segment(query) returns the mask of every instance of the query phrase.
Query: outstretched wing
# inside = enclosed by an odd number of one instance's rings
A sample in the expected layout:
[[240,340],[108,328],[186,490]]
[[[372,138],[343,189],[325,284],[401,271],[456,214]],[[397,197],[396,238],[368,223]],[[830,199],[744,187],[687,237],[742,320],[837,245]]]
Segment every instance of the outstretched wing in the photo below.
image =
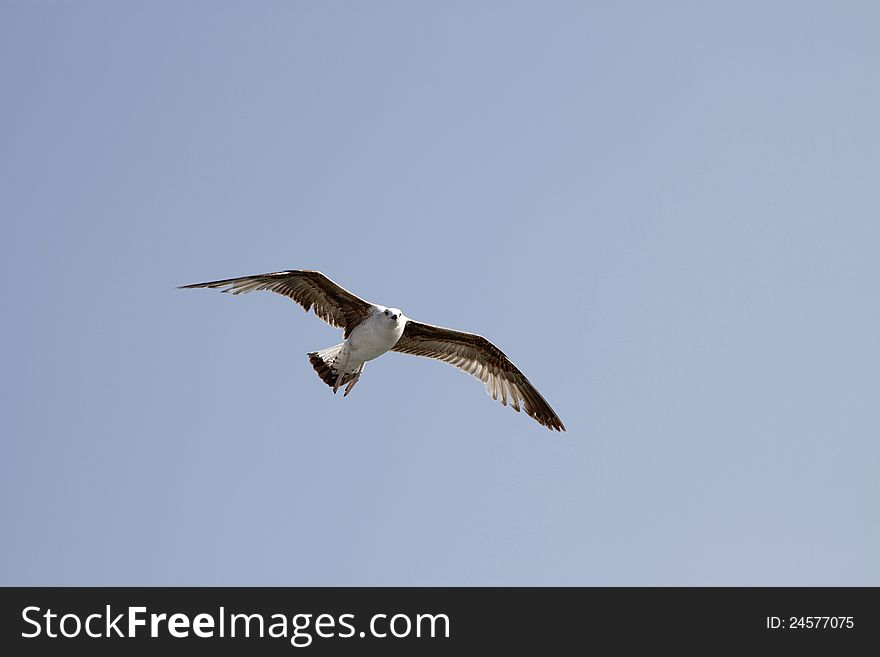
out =
[[495,399],[500,398],[503,405],[509,403],[519,413],[521,403],[526,413],[542,425],[552,430],[565,431],[563,423],[546,401],[516,366],[493,343],[481,336],[408,320],[402,336],[391,350],[395,351],[435,359],[451,364],[483,381],[489,394]]
[[343,288],[318,271],[298,270],[286,271],[234,278],[180,286],[181,289],[196,288],[222,288],[221,291],[237,294],[260,290],[269,290],[286,296],[297,302],[307,311],[314,309],[315,314],[330,325],[343,328],[345,337],[368,316],[372,305]]

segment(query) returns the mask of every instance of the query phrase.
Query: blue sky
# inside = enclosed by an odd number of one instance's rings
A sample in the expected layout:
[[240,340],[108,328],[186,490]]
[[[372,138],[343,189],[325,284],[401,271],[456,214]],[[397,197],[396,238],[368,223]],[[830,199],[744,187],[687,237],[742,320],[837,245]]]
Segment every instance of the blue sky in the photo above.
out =
[[[878,7],[869,2],[502,2],[15,2],[0,5],[0,264],[4,280],[0,414],[0,583],[59,585],[880,585],[880,302]],[[312,371],[304,354],[339,342],[339,333],[284,298],[266,293],[234,297],[207,290],[176,290],[179,284],[291,268],[316,268],[368,300],[401,308],[409,317],[485,334],[511,357],[556,409],[570,431],[560,437],[487,398],[479,382],[443,364],[393,353],[371,363],[350,397],[334,396]]]

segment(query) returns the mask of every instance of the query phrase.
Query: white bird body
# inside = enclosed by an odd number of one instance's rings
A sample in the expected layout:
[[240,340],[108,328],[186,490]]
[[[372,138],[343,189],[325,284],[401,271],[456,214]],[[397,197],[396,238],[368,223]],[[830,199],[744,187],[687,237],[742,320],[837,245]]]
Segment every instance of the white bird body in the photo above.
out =
[[374,359],[392,349],[404,332],[407,319],[398,309],[375,305],[368,317],[354,328],[346,341],[350,346],[351,352],[350,358],[353,363],[361,364]]
[[374,359],[390,351],[399,340],[404,332],[407,320],[399,309],[372,304],[368,314],[351,332],[343,343],[308,355],[319,374],[325,365],[329,369],[330,377],[335,393],[343,382],[347,384],[343,395],[347,396],[359,379],[366,362]]

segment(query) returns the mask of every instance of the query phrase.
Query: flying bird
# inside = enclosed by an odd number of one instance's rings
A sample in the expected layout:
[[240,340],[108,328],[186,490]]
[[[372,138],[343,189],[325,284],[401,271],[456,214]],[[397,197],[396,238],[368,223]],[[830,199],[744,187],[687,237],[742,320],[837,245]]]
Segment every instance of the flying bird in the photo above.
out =
[[446,362],[470,374],[484,382],[488,394],[519,412],[521,408],[539,423],[552,430],[565,431],[563,423],[546,401],[525,376],[498,347],[482,336],[419,322],[406,317],[400,309],[367,302],[343,288],[318,271],[290,270],[179,286],[181,289],[198,288],[217,288],[235,295],[260,290],[268,290],[287,296],[329,324],[343,329],[343,343],[307,354],[310,362],[322,380],[333,388],[334,395],[343,384],[345,397],[349,394],[361,377],[366,363],[389,351],[421,356]]

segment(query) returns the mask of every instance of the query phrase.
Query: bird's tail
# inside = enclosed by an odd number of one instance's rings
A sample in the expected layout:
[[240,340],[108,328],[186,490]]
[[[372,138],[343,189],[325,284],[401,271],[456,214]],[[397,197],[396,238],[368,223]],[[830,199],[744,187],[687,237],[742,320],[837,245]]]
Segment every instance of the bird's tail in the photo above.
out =
[[[336,384],[336,380],[339,374],[339,369],[345,356],[343,351],[346,347],[346,343],[340,343],[340,344],[317,351],[308,353],[309,360],[315,370],[323,381],[327,384],[332,387]],[[345,373],[339,385],[347,384],[354,375],[354,371]]]

